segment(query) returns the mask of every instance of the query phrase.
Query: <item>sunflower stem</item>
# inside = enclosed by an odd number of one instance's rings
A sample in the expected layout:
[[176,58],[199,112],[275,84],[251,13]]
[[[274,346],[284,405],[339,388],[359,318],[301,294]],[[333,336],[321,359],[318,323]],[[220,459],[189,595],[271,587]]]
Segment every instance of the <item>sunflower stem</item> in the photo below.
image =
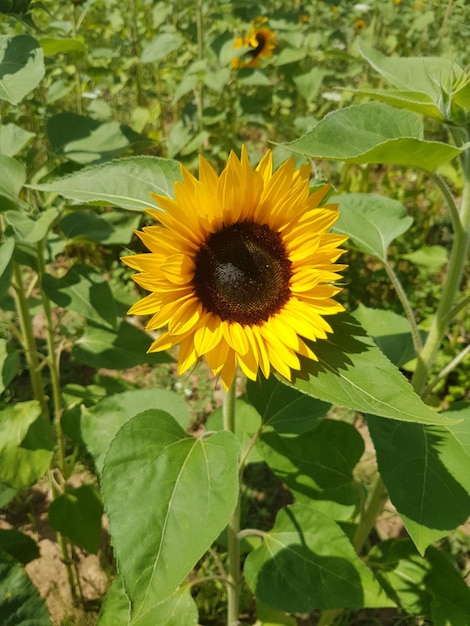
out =
[[[236,626],[240,625],[239,618],[240,584],[240,551],[238,534],[240,530],[240,496],[227,526],[228,561],[227,608],[227,626]],[[233,433],[235,432],[235,383],[233,383],[224,395],[223,410],[223,415],[224,429]]]

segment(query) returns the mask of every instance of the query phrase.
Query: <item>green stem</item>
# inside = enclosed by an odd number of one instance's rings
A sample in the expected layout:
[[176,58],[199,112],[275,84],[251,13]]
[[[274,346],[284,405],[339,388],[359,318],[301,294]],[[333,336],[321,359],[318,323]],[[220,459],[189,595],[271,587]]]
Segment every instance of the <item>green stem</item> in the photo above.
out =
[[454,233],[461,227],[459,213],[452,194],[448,186],[443,177],[436,173],[432,173],[430,176],[436,185],[439,189],[446,203],[449,213],[453,227]]
[[470,240],[470,179],[465,179],[461,203],[459,220],[454,233],[454,240],[449,262],[447,274],[443,287],[441,296],[431,326],[429,333],[423,348],[418,357],[416,369],[413,376],[412,383],[415,390],[420,396],[423,392],[430,370],[448,327],[449,321],[449,313],[453,306],[459,291],[466,264]]
[[45,395],[42,377],[40,371],[40,367],[36,345],[32,327],[32,322],[28,304],[28,300],[20,266],[15,262],[13,271],[15,283],[14,285],[16,305],[19,321],[24,351],[29,370],[31,383],[35,400],[38,401],[44,414],[48,414],[47,400]]
[[[59,365],[55,346],[51,304],[42,287],[40,290],[43,309],[45,317],[46,327],[46,337],[48,353],[48,364],[50,373],[52,390],[53,414],[53,421],[56,433],[58,459],[57,466],[64,478],[66,474],[65,451],[64,435],[61,427],[62,410],[62,400],[61,395]],[[42,285],[46,270],[45,266],[43,245],[40,242],[37,247],[38,271],[40,281],[40,285]]]
[[416,354],[419,354],[422,348],[421,338],[414,314],[405,291],[400,281],[392,268],[386,260],[384,266],[390,280],[393,285],[402,305],[410,325],[414,349]]
[[[238,626],[239,620],[240,582],[240,551],[238,535],[240,528],[240,497],[227,527],[228,565],[227,604],[227,626]],[[223,413],[224,429],[233,433],[235,432],[235,385],[233,383],[224,396]]]
[[[44,291],[40,287],[41,298],[46,324],[46,338],[48,354],[48,365],[51,379],[53,412],[53,423],[55,428],[57,451],[56,466],[60,472],[62,480],[65,480],[66,472],[66,461],[65,440],[61,422],[63,409],[60,385],[60,369],[55,345],[51,303]],[[73,601],[75,605],[81,593],[78,575],[74,576],[72,553],[72,548],[68,540],[60,533],[56,533],[66,571]],[[38,273],[41,287],[46,273],[43,242],[37,244]],[[57,488],[56,481],[52,481],[52,498],[56,499],[61,493],[61,489]]]

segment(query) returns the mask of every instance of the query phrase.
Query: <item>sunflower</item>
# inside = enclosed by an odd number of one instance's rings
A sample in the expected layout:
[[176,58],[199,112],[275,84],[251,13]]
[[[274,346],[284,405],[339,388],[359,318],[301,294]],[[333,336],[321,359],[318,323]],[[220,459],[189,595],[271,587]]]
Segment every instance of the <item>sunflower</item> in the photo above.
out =
[[354,22],[354,29],[356,34],[359,35],[363,31],[366,26],[365,20],[359,19]]
[[248,378],[255,380],[260,369],[266,379],[273,370],[291,381],[293,371],[301,368],[300,356],[318,360],[311,346],[306,343],[326,338],[333,330],[323,317],[341,312],[344,308],[332,298],[341,289],[331,283],[341,277],[337,274],[347,266],[334,263],[344,251],[338,248],[347,237],[327,232],[339,216],[337,205],[318,206],[329,190],[328,184],[309,195],[309,165],[295,171],[292,159],[287,160],[273,174],[271,150],[265,154],[254,170],[250,164],[244,147],[240,159],[232,152],[220,177],[204,158],[200,158],[199,180],[182,166],[183,182],[175,183],[175,198],[151,194],[163,211],[152,209],[147,210],[161,224],[145,227],[137,233],[150,252],[124,257],[124,263],[140,272],[133,277],[139,285],[151,293],[130,307],[129,314],[152,315],[147,325],[147,330],[164,330],[149,348],[149,352],[165,350],[179,344],[178,369],[181,375],[204,356],[214,375],[219,375],[226,390],[232,385],[238,365]]
[[247,35],[243,38],[237,37],[234,43],[234,48],[249,47],[250,49],[241,57],[234,58],[231,62],[232,68],[254,68],[259,67],[261,58],[267,58],[271,56],[276,44],[276,38],[274,32],[267,27],[258,27],[259,22],[254,23]]

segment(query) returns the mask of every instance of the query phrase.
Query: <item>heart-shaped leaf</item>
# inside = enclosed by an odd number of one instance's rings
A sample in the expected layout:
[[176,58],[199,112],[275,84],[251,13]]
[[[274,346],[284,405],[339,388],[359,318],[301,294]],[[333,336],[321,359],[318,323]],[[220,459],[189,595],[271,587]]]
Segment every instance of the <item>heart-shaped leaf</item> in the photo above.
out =
[[234,434],[227,432],[218,432],[196,438],[187,434],[167,412],[156,410],[148,410],[134,417],[121,428],[112,442],[105,460],[102,478],[105,507],[109,517],[111,533],[119,567],[133,610],[133,619],[139,618],[173,594],[198,560],[226,526],[238,500],[238,460],[239,446]]
[[245,564],[245,575],[250,588],[262,602],[276,609],[291,612],[309,612],[315,609],[328,609],[393,606],[393,602],[388,598],[373,575],[356,553],[348,538],[334,521],[311,506],[299,503],[283,509],[278,513],[273,529],[265,535],[263,544],[248,555]]

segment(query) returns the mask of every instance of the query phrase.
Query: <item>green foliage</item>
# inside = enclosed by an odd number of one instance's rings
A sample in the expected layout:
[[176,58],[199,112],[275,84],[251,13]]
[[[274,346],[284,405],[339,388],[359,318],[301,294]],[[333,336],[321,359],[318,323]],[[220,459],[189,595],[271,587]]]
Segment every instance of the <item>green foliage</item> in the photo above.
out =
[[[47,479],[51,496],[46,519],[59,535],[61,558],[76,596],[72,563],[80,550],[106,556],[102,546],[102,506],[108,516],[115,559],[104,564],[114,578],[97,618],[98,626],[182,626],[227,624],[224,605],[240,595],[244,621],[260,625],[293,625],[304,612],[320,624],[333,624],[340,610],[387,608],[442,626],[469,626],[470,593],[460,558],[466,545],[446,553],[444,541],[470,516],[469,316],[468,251],[470,236],[470,94],[467,3],[374,3],[365,8],[338,0],[313,3],[276,2],[264,26],[275,32],[276,48],[255,67],[233,68],[233,59],[253,57],[253,46],[234,47],[235,37],[244,37],[263,9],[243,3],[130,3],[130,9],[115,0],[61,3],[0,0],[0,161],[0,505],[7,514],[19,507],[32,518],[29,489]],[[270,142],[276,165],[291,155],[296,165],[315,162],[315,185],[330,178],[337,188],[328,201],[339,204],[341,215],[333,230],[349,237],[344,299],[352,311],[331,317],[332,333],[311,345],[320,361],[306,361],[290,383],[274,376],[241,383],[234,405],[235,425],[228,424],[229,399],[220,400],[217,384],[200,364],[183,383],[176,378],[173,353],[147,353],[153,337],[125,313],[138,296],[129,271],[118,264],[120,255],[142,251],[134,235],[148,208],[159,209],[151,193],[172,197],[182,177],[180,162],[194,170],[200,153],[219,167],[245,142],[254,161]],[[51,624],[51,616],[23,567],[40,555],[35,541],[15,528],[0,530],[0,622],[6,626]],[[394,505],[407,538],[377,540],[373,530],[387,496]],[[363,467],[372,447],[379,467]],[[258,517],[245,508],[250,497],[258,504]],[[260,485],[248,484],[247,464]]]

